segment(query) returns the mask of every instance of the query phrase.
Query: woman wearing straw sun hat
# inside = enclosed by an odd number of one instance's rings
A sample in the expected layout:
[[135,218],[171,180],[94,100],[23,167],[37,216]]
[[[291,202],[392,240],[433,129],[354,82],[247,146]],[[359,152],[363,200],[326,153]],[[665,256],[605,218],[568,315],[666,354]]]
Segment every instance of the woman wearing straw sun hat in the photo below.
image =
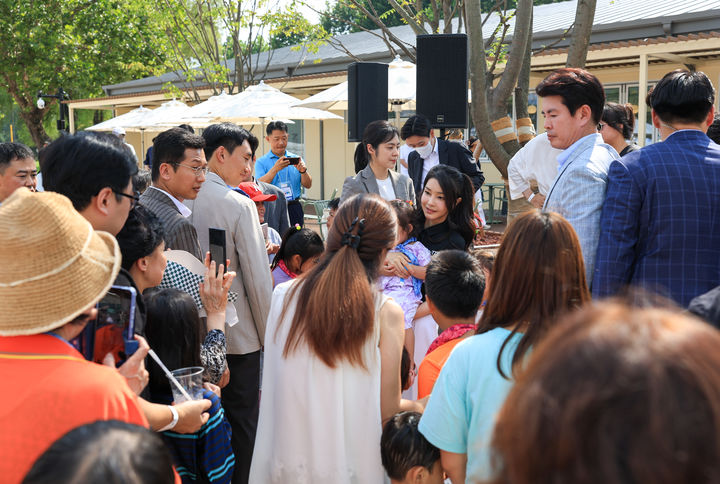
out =
[[34,461],[51,443],[74,427],[94,421],[114,419],[147,426],[147,421],[126,381],[115,369],[88,362],[67,342],[79,334],[96,313],[94,306],[111,286],[120,268],[120,252],[113,236],[105,232],[94,231],[89,222],[76,212],[67,197],[51,192],[36,193],[21,187],[0,206],[0,308],[0,378],[6,390],[6,398],[0,400],[0,472],[5,482],[19,482]]

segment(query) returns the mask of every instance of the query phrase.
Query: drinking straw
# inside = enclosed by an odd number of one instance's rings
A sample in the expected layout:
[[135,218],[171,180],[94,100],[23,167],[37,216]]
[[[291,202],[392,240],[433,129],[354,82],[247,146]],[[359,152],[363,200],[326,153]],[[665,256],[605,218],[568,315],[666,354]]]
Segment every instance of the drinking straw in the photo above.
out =
[[176,379],[169,369],[167,368],[156,354],[151,348],[148,353],[155,361],[161,368],[165,373],[169,379],[177,388],[186,399],[186,400],[191,401],[192,399],[185,389],[183,387]]

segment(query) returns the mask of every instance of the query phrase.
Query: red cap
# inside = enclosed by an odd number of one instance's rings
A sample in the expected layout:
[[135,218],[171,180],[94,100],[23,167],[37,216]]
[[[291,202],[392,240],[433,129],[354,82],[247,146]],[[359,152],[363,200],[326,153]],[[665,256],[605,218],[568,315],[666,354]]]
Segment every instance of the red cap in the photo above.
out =
[[273,194],[265,194],[260,190],[259,186],[252,182],[245,182],[238,185],[239,190],[240,189],[248,195],[250,199],[256,202],[273,201],[277,200],[277,196]]

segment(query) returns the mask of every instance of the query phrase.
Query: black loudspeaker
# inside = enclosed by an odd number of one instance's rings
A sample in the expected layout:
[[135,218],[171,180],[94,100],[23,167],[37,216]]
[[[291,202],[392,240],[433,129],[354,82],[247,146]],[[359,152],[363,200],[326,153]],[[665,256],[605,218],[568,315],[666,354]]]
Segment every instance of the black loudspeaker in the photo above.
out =
[[348,141],[361,141],[363,132],[369,123],[376,120],[387,120],[388,106],[388,65],[380,63],[360,62],[348,65]]
[[437,34],[435,35],[417,35],[416,98],[416,113],[427,116],[434,128],[467,128],[468,84],[467,34]]

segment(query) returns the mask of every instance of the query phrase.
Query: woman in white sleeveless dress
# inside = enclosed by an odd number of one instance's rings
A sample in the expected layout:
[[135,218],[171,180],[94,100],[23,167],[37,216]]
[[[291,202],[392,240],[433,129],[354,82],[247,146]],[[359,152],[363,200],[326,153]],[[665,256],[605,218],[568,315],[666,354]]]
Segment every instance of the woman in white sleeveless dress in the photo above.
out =
[[392,301],[380,295],[375,286],[379,265],[395,241],[396,222],[393,209],[377,195],[357,195],[341,205],[328,236],[326,252],[316,267],[302,277],[277,286],[274,292],[266,332],[260,415],[250,475],[251,483],[378,484],[386,480],[380,459],[380,442],[382,423],[401,410],[422,410],[417,403],[401,400],[400,367],[404,329],[402,309]]

